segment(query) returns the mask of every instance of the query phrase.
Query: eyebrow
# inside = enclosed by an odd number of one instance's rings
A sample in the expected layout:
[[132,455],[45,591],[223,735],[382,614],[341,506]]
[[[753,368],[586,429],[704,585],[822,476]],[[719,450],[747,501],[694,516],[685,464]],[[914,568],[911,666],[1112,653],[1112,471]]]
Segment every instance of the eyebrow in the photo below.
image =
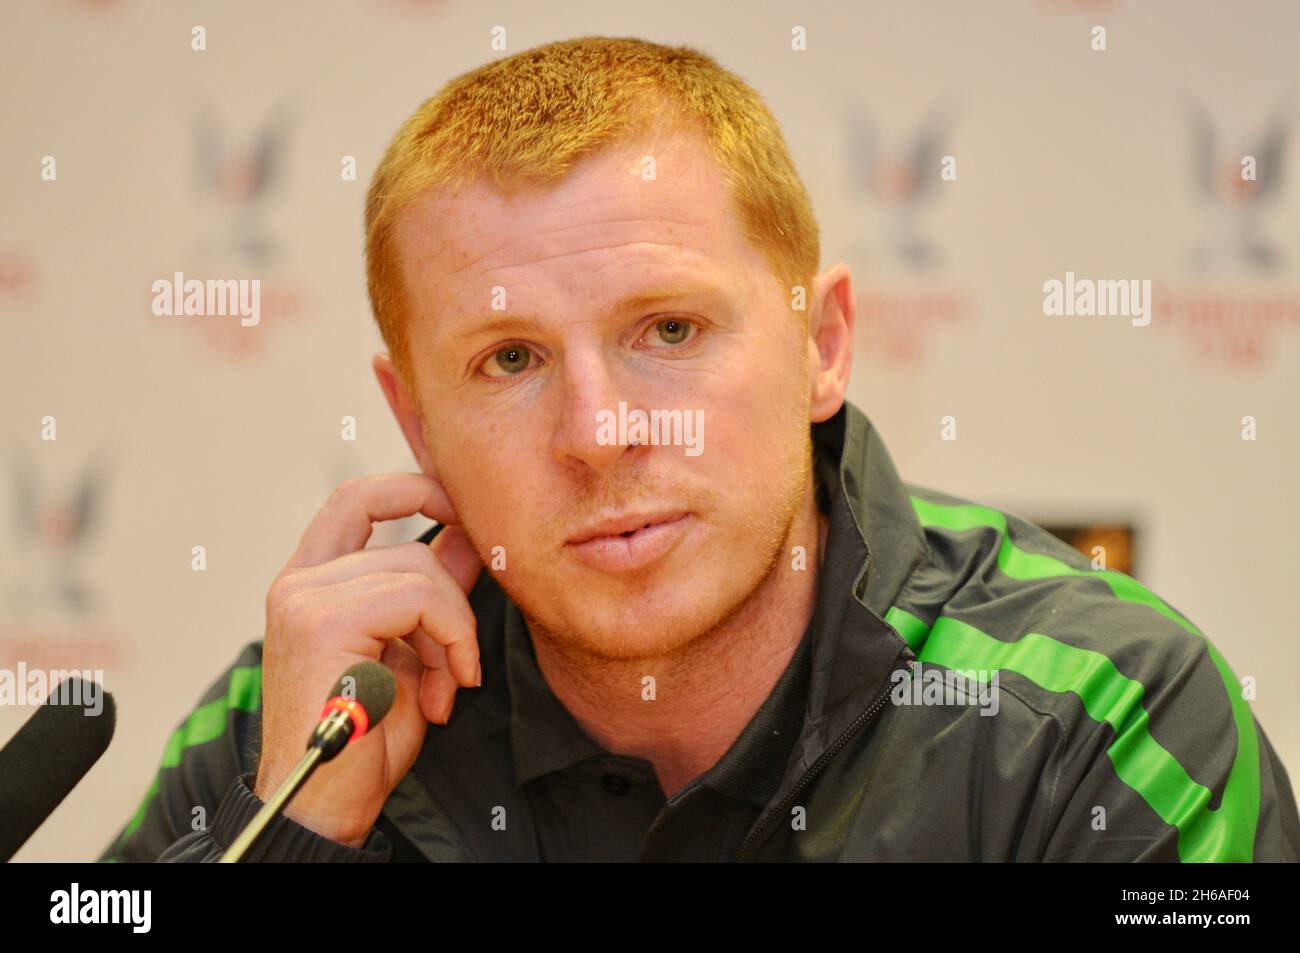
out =
[[[689,284],[665,285],[641,291],[626,297],[614,305],[609,313],[622,313],[643,309],[671,301],[689,298],[725,298],[724,290],[713,284]],[[448,337],[451,343],[459,343],[474,337],[491,333],[505,333],[529,329],[537,324],[538,320],[531,316],[506,312],[494,312],[483,320],[471,322]]]

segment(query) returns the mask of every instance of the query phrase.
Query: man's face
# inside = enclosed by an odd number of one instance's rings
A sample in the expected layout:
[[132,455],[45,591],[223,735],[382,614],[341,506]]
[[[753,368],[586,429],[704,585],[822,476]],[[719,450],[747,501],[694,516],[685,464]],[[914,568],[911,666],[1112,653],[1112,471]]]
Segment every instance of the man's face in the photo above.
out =
[[[408,297],[410,361],[431,464],[484,563],[533,625],[603,658],[634,658],[676,650],[726,619],[789,554],[783,551],[809,475],[809,336],[762,256],[744,240],[722,176],[700,140],[685,138],[643,149],[609,151],[590,157],[553,190],[506,199],[483,184],[429,194],[403,213],[396,238]],[[601,415],[618,421],[620,401],[631,411],[675,410],[703,424],[702,453],[684,446],[610,444],[601,440]],[[601,520],[630,514],[683,517],[659,527],[580,546],[573,542]],[[656,177],[643,179],[641,155],[654,155]]]

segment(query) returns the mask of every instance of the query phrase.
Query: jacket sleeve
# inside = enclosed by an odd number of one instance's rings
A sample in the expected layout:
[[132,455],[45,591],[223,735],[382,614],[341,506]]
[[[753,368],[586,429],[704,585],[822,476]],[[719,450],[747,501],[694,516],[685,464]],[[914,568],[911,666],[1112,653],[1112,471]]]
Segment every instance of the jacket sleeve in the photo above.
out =
[[1092,731],[1068,745],[1054,788],[1059,817],[1046,841],[1043,861],[1279,862],[1300,860],[1300,818],[1288,774],[1246,699],[1238,679],[1212,645],[1198,636],[1194,639],[1150,639],[1121,664],[1141,673],[1104,702],[1106,718],[1091,721]]
[[[159,771],[137,811],[99,858],[100,862],[216,862],[263,803],[252,792],[260,739],[261,679],[261,641],[246,645],[232,665],[207,689],[198,705],[170,737],[165,747]],[[283,816],[275,819],[245,859],[252,861],[326,861],[387,862],[393,850],[382,832],[375,830],[362,848],[356,849],[327,839]]]
[[[274,819],[245,857],[245,862],[389,862],[393,849],[382,832],[375,829],[361,849],[355,849],[327,839],[281,815]],[[183,836],[162,853],[158,862],[216,862],[262,806],[262,802],[251,792],[255,775],[245,774],[232,781],[217,810],[211,830],[193,831]]]

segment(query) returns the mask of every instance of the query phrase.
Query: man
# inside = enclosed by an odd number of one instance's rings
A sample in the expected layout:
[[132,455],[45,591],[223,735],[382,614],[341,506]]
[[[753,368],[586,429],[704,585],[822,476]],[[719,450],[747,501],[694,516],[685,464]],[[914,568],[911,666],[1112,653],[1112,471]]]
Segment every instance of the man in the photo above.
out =
[[[1020,519],[901,482],[871,423],[846,400],[856,307],[848,268],[819,269],[818,226],[775,121],[752,89],[699,52],[625,39],[587,38],[532,49],[455,79],[401,128],[373,179],[366,215],[369,292],[388,350],[373,368],[421,471],[345,482],[319,512],[268,594],[266,638],[247,647],[170,741],[156,783],[105,859],[216,860],[298,760],[332,683],[356,660],[379,659],[396,673],[399,695],[386,719],[313,777],[249,858],[323,860],[1203,860],[1296,859],[1300,828],[1288,778],[1223,658],[1183,616],[1125,575],[1092,569],[1076,552]],[[417,543],[364,549],[373,522],[422,512],[440,524]]]

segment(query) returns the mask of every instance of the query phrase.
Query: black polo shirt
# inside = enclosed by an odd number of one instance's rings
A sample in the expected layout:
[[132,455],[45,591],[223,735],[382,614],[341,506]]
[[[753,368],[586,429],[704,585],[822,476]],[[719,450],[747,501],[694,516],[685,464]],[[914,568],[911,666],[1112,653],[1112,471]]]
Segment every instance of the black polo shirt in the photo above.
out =
[[766,700],[719,761],[667,800],[651,762],[640,757],[612,754],[587,735],[549,689],[537,665],[531,638],[516,607],[507,608],[505,635],[506,666],[511,698],[511,745],[515,780],[530,803],[543,861],[727,860],[737,851],[747,831],[776,792],[802,721],[807,689],[811,630],[806,632],[791,661]]

